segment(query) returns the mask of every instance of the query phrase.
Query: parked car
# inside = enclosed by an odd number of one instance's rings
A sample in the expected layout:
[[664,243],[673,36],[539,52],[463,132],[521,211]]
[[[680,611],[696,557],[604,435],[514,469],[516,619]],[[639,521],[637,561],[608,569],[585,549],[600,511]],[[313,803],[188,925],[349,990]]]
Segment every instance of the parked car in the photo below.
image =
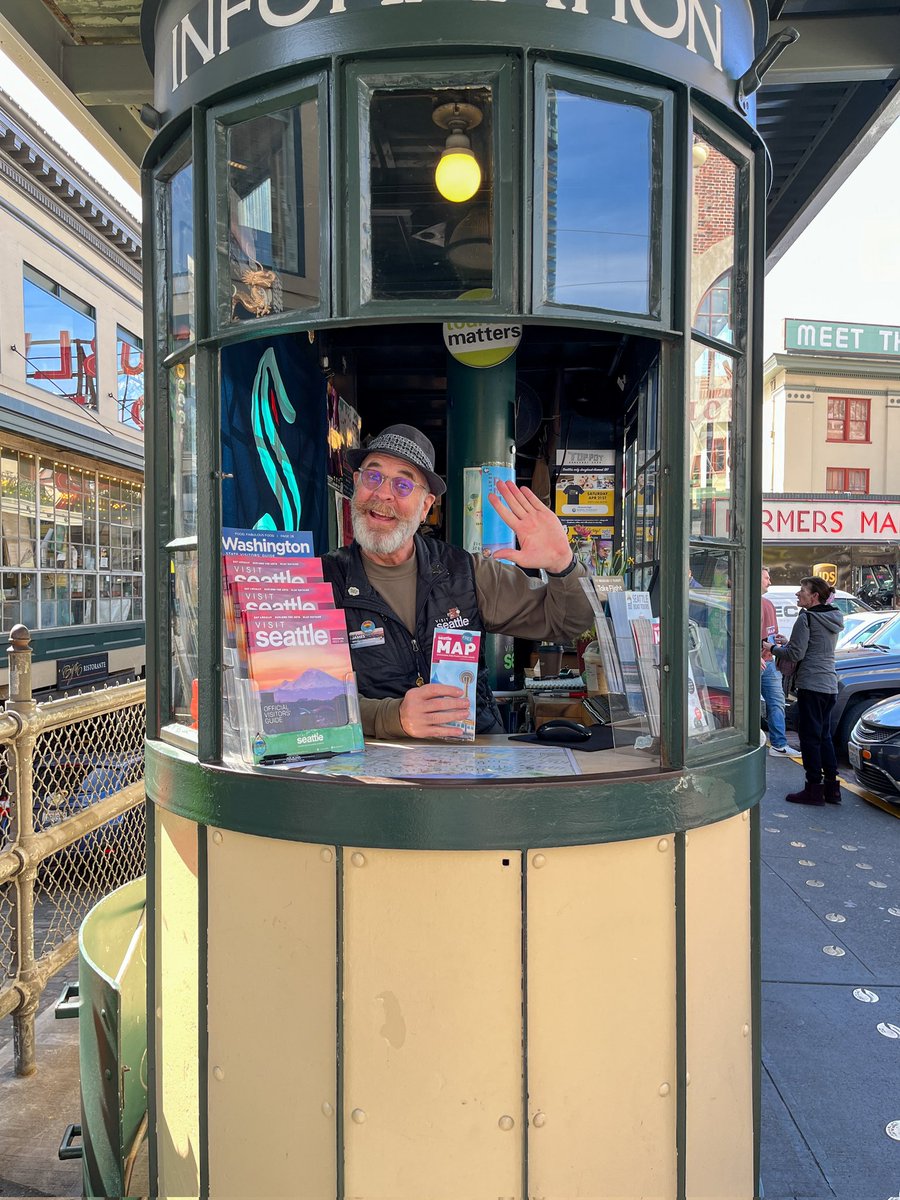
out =
[[898,614],[891,611],[879,611],[866,613],[851,613],[846,615],[844,619],[844,627],[836,644],[836,649],[844,649],[852,646],[864,644],[871,640],[878,641],[877,633]]
[[848,748],[850,763],[857,779],[862,785],[882,795],[893,802],[900,804],[900,695],[880,702],[864,712],[852,731]]
[[[41,832],[58,824],[143,778],[143,755],[139,753],[124,754],[97,754],[39,758],[35,761],[33,807],[35,832]],[[70,853],[87,854],[96,851],[111,853],[115,842],[108,835],[125,819],[123,814],[98,829],[84,836],[67,848]],[[0,795],[0,849],[7,843],[12,833],[9,799],[4,790]]]
[[[788,586],[780,585],[770,587],[764,596],[774,604],[778,623],[778,632],[789,638],[795,620],[800,611],[796,601],[799,584]],[[837,590],[832,601],[843,614],[868,613],[872,611],[871,607],[849,592]]]
[[[900,614],[897,614],[871,641],[863,645],[836,651],[835,658],[838,692],[831,723],[832,735],[838,757],[847,757],[851,732],[865,711],[880,701],[900,695]],[[788,702],[785,715],[788,728],[796,729],[796,703]]]

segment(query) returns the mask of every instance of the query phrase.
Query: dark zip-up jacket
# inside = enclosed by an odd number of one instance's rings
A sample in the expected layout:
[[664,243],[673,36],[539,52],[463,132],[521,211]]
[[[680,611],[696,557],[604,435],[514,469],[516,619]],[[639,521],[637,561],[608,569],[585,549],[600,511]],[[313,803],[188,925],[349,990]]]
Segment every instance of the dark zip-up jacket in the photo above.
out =
[[805,690],[834,694],[838,691],[835,667],[835,643],[843,625],[843,615],[834,605],[826,604],[805,609],[797,618],[792,629],[789,642],[783,646],[772,648],[775,659],[786,659],[798,663],[793,685],[795,690]]
[[[401,699],[415,684],[429,682],[433,633],[437,625],[485,631],[485,621],[478,604],[472,557],[468,552],[444,542],[415,535],[415,548],[417,565],[415,634],[411,633],[369,581],[359,548],[356,543],[323,556],[323,573],[334,588],[337,605],[345,610],[351,641],[351,655],[360,697]],[[487,681],[483,641],[476,688],[476,733],[496,733],[504,730],[499,711]],[[370,644],[360,646],[359,632],[365,633],[365,622],[374,622]]]

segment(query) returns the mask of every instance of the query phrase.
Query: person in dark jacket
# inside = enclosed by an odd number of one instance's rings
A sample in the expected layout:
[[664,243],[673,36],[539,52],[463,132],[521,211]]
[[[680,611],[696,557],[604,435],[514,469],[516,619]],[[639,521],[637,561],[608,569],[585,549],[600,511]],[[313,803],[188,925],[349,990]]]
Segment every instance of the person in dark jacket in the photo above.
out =
[[[370,737],[461,737],[463,732],[451,724],[466,715],[468,706],[462,689],[429,682],[432,638],[436,626],[506,633],[529,639],[569,640],[593,623],[593,611],[578,581],[585,570],[576,562],[561,522],[529,489],[500,481],[488,500],[516,536],[518,547],[478,556],[418,532],[436,497],[446,491],[444,482],[434,472],[434,446],[417,428],[396,424],[379,433],[365,448],[348,451],[347,457],[354,472],[354,491],[351,503],[354,542],[323,557],[323,572],[334,588],[337,603],[345,610],[353,665],[357,676],[363,732]],[[476,684],[476,729],[478,733],[503,732],[498,708],[481,669]],[[526,576],[518,567],[544,569],[548,582]]]
[[801,755],[806,778],[803,790],[786,796],[787,802],[819,806],[841,801],[840,785],[837,778],[837,761],[830,728],[831,716],[837,693],[834,650],[838,635],[843,627],[843,615],[830,601],[835,589],[818,576],[803,578],[796,598],[801,611],[794,624],[789,642],[779,634],[773,642],[763,642],[764,649],[770,649],[776,661],[786,660],[797,663],[794,684],[798,699],[798,726]]

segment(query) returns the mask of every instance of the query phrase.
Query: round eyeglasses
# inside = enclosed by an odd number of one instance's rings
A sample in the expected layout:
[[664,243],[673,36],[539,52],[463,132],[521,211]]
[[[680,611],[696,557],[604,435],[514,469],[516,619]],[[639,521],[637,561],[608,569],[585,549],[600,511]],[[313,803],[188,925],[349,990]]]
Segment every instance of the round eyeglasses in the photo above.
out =
[[360,479],[367,490],[377,491],[384,482],[388,482],[394,497],[405,499],[409,497],[415,488],[419,487],[425,490],[424,485],[415,482],[408,478],[400,476],[389,477],[375,469],[364,469],[359,472]]

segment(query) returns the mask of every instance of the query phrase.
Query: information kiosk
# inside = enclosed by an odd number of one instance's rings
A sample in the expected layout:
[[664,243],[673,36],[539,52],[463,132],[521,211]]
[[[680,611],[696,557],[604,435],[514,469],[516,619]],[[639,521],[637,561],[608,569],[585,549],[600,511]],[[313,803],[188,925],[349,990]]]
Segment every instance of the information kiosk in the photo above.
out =
[[[149,1088],[152,1194],[471,1200],[501,1197],[752,1197],[757,1175],[759,1062],[756,806],[765,786],[759,727],[759,428],[764,150],[754,130],[752,92],[772,55],[763,0],[144,0],[144,43],[157,80],[146,178],[147,452],[152,514],[148,528]],[[493,537],[484,519],[485,479],[505,474],[533,487],[566,523],[597,600],[589,714],[611,729],[604,749],[588,751],[492,738],[461,746],[403,741],[314,762],[273,761],[240,714],[222,563],[222,530],[304,533],[319,556],[349,538],[347,448],[393,423],[415,424],[433,441],[448,488],[429,532],[476,552]],[[494,690],[521,693],[538,648],[494,641],[488,655]]]

